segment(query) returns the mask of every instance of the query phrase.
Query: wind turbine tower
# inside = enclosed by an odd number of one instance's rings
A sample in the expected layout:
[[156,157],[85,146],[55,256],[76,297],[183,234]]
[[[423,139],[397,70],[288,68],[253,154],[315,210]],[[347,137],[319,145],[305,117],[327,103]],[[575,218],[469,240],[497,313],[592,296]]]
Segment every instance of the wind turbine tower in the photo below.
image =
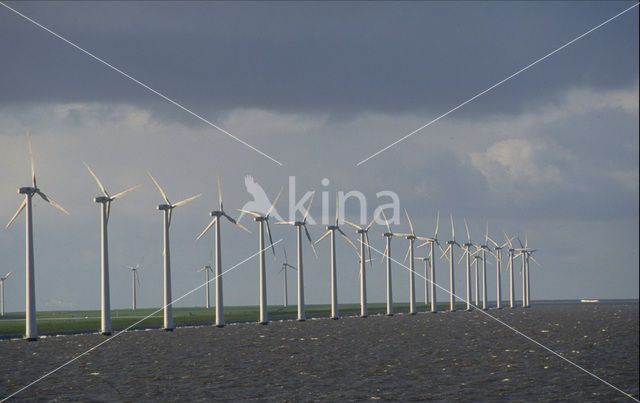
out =
[[26,206],[26,251],[25,255],[26,259],[25,265],[26,271],[26,283],[25,336],[26,340],[33,341],[38,339],[38,335],[36,321],[35,279],[33,232],[32,199],[33,195],[37,194],[48,203],[69,215],[65,209],[52,199],[46,195],[37,187],[33,154],[30,135],[27,130],[27,135],[32,177],[32,185],[27,187],[22,187],[18,189],[18,194],[25,194],[25,199],[7,225],[7,229]]
[[496,307],[497,309],[501,309],[501,297],[502,299],[501,290],[501,268],[502,254],[502,250],[506,245],[507,247],[508,241],[503,244],[499,244],[495,241],[489,237],[487,239],[494,245],[496,262],[496,286],[497,290]]
[[127,266],[126,268],[131,271],[132,275],[132,310],[136,310],[137,305],[136,304],[136,281],[139,287],[140,283],[138,270],[141,268],[142,260],[142,258],[139,263],[134,266]]
[[286,307],[288,306],[288,291],[287,270],[289,269],[296,270],[296,267],[292,266],[293,265],[288,264],[288,258],[287,260],[286,250],[283,245],[283,248],[285,260],[280,271],[280,273],[284,272],[284,286],[283,284],[284,295],[283,306]]
[[435,267],[434,250],[435,244],[442,250],[437,238],[438,234],[439,222],[439,211],[436,218],[436,226],[433,238],[427,238],[425,242],[417,247],[419,248],[425,246],[428,244],[430,245],[429,257],[430,269],[430,274],[429,278],[431,299],[431,312],[433,313],[437,312],[437,307],[435,287]]
[[449,295],[450,309],[451,313],[455,311],[455,301],[454,264],[453,249],[454,245],[460,247],[459,243],[455,242],[455,231],[453,219],[451,215],[450,215],[452,234],[452,239],[446,242],[448,246],[446,250],[442,250],[440,247],[442,254],[441,258],[446,256],[450,263],[449,277],[450,283]]
[[[368,313],[366,287],[366,264],[368,260],[371,266],[372,261],[370,244],[368,234],[368,232],[378,215],[377,213],[365,228],[346,220],[344,222],[355,228],[360,237],[360,251],[359,255],[360,271],[360,291],[361,317],[367,317]],[[369,259],[365,258],[365,246],[367,247],[369,255]]]
[[213,273],[212,266],[212,250],[211,250],[209,262],[209,264],[205,265],[196,271],[199,272],[205,272],[205,305],[206,309],[210,309],[210,273]]

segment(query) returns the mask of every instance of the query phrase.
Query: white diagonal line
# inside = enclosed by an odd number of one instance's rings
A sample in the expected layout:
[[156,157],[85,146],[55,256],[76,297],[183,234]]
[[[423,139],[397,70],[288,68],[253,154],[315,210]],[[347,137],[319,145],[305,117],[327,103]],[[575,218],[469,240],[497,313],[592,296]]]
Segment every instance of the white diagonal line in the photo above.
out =
[[639,3],[635,3],[634,5],[617,14],[563,45],[551,52],[533,62],[509,76],[470,98],[457,106],[404,136],[366,158],[357,163],[356,166],[358,166],[410,137],[467,104],[523,72],[577,41],[627,12],[638,6]]
[[[225,271],[200,285],[161,308],[143,318],[124,329],[87,350],[68,361],[25,386],[0,400],[1,403],[9,399],[51,375],[87,354],[124,333],[140,323],[166,308],[167,306],[172,305],[177,302],[206,285],[217,278],[238,267],[249,260],[270,248],[269,246],[248,257]],[[273,244],[275,245],[282,241],[282,238]]]
[[29,17],[0,1],[1,5],[32,23],[75,48],[134,82],[174,105],[212,127],[229,136],[233,139],[272,161],[283,167],[282,163],[224,129],[205,118],[192,111],[186,107],[145,84],[97,56],[46,27]]
[[[490,318],[506,327],[539,346],[586,373],[612,388],[637,402],[640,402],[637,398],[615,386],[598,376],[560,354],[549,348],[518,330],[499,319],[493,316],[484,310],[471,303],[469,304],[477,310]],[[437,287],[461,301],[466,302],[466,300],[460,297],[427,278],[413,269],[414,274],[433,284]],[[411,272],[411,268],[385,254],[374,247],[365,243],[367,245],[373,250],[380,254],[389,258],[395,263]]]

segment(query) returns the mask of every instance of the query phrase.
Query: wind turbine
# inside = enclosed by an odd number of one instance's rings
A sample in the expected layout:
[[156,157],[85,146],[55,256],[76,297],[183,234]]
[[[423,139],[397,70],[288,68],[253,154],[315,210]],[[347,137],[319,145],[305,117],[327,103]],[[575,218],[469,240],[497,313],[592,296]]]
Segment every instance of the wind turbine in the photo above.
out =
[[259,264],[260,292],[260,318],[259,320],[261,324],[268,324],[267,290],[266,287],[266,265],[265,258],[264,231],[265,223],[272,251],[275,259],[275,250],[269,225],[269,217],[275,206],[282,192],[283,188],[282,187],[271,205],[264,215],[256,212],[238,209],[240,212],[254,216],[254,221],[259,223],[259,255],[260,253]]
[[129,193],[139,188],[141,185],[135,186],[109,197],[109,195],[96,175],[85,161],[82,161],[85,166],[98,185],[104,195],[94,198],[94,202],[101,204],[101,334],[106,335],[110,335],[112,331],[111,323],[110,300],[109,277],[108,240],[108,222],[110,215],[110,207],[113,200],[120,198]]
[[164,268],[163,272],[164,282],[164,325],[163,330],[170,331],[174,330],[172,312],[173,304],[171,290],[170,243],[169,230],[171,222],[173,209],[183,205],[200,197],[201,194],[195,195],[181,201],[172,204],[159,184],[147,170],[149,176],[160,193],[166,204],[161,204],[157,206],[158,210],[163,212],[163,246]]
[[25,199],[7,225],[7,229],[26,206],[26,262],[25,266],[26,270],[26,298],[25,321],[26,325],[25,338],[30,341],[37,340],[38,336],[36,321],[35,283],[34,260],[33,229],[32,204],[32,199],[33,195],[37,194],[48,203],[69,215],[65,209],[52,199],[46,195],[37,187],[33,154],[30,135],[27,130],[27,135],[32,177],[32,185],[27,187],[22,187],[18,189],[18,194],[25,194]]
[[212,264],[212,251],[211,249],[209,264],[204,266],[197,270],[197,272],[205,272],[205,280],[206,278],[205,285],[206,285],[205,290],[205,306],[208,310],[210,307],[210,284],[209,273],[213,273]]
[[[368,316],[367,298],[366,289],[366,266],[367,260],[371,264],[372,261],[370,244],[368,234],[369,230],[375,221],[379,214],[376,214],[365,228],[362,227],[354,223],[345,220],[345,223],[355,228],[360,237],[360,249],[359,258],[360,270],[359,274],[360,284],[360,292],[361,314],[363,318]],[[369,259],[365,259],[365,246],[367,247],[369,255]]]
[[508,245],[508,241],[502,244],[499,244],[491,238],[487,236],[487,239],[494,245],[496,262],[496,272],[497,276],[496,280],[497,292],[496,308],[501,310],[501,272],[502,250],[503,248]]
[[514,282],[514,275],[513,271],[514,267],[515,249],[514,249],[510,239],[505,232],[504,235],[508,245],[508,252],[509,258],[508,262],[509,280],[509,288],[510,308],[515,308],[515,300],[514,295],[515,297]]
[[533,260],[536,264],[540,264],[530,255],[537,250],[528,248],[528,241],[525,235],[525,241],[524,246],[518,237],[518,240],[521,248],[516,250],[520,253],[514,257],[522,256],[522,271],[523,307],[530,307],[530,298],[529,296],[530,292],[529,285],[530,287],[529,270],[529,259]]
[[[219,210],[211,211],[210,214],[213,218],[210,222],[198,236],[195,240],[199,240],[215,223],[215,243],[214,243],[216,258],[216,262],[214,275],[216,287],[216,305],[215,309],[216,327],[222,327],[225,325],[224,316],[223,289],[222,268],[221,245],[221,233],[220,229],[221,219],[224,216],[227,220],[249,233],[252,232],[226,213],[223,208],[223,202],[220,175],[216,173],[217,179]],[[207,292],[209,287],[207,282]]]
[[13,272],[8,272],[4,277],[0,277],[0,316],[4,316],[4,310],[5,312],[4,305],[4,282],[12,273]]
[[[464,221],[467,237],[467,242],[463,244],[463,248],[464,252],[460,259],[458,263],[460,263],[466,256],[466,297],[467,311],[471,311],[471,255],[470,248],[474,245],[471,240],[469,231],[466,219]],[[477,271],[476,273],[476,297],[477,295]]]
[[295,226],[297,230],[297,287],[298,295],[297,299],[298,305],[298,321],[306,321],[304,296],[303,261],[302,236],[302,230],[304,229],[305,234],[310,244],[316,258],[317,260],[317,254],[313,242],[306,225],[306,221],[315,195],[315,190],[312,195],[304,215],[301,221],[277,222],[275,224],[286,224]]
[[437,239],[438,234],[439,222],[439,211],[436,218],[436,226],[433,238],[429,238],[422,244],[417,247],[418,248],[425,246],[428,244],[430,245],[429,257],[430,267],[430,282],[431,304],[431,312],[433,313],[437,312],[437,308],[435,286],[435,269],[434,248],[436,244],[440,249],[442,249]]
[[[455,231],[453,219],[451,215],[450,215],[452,234],[452,239],[446,242],[448,246],[446,250],[444,250],[440,247],[442,254],[441,258],[445,257],[449,260],[450,264],[449,276],[450,284],[449,295],[450,309],[451,313],[455,311],[455,298],[454,269],[453,246],[455,245],[459,247],[461,246],[455,240]],[[447,252],[449,254],[447,257]]]
[[416,239],[428,242],[429,238],[417,236],[415,233],[411,220],[406,209],[404,210],[411,232],[407,234],[394,234],[400,236],[405,236],[408,241],[409,239],[409,246],[407,251],[405,255],[404,262],[409,258],[410,270],[409,268],[410,274],[409,282],[410,288],[409,287],[410,294],[410,309],[409,313],[415,316],[416,312],[415,282],[414,257],[414,243]]
[[[482,251],[482,255],[480,258],[482,261],[482,275],[481,273],[482,281],[482,309],[485,310],[487,309],[487,290],[486,271],[486,267],[487,257],[486,253],[493,254],[488,245],[489,240],[488,233],[488,220],[486,224],[486,229],[484,243],[478,247],[476,245],[476,254],[478,251]],[[477,262],[476,264],[476,271],[477,269]],[[475,305],[478,305],[477,301]]]
[[335,231],[337,230],[340,234],[354,249],[357,253],[358,251],[355,245],[339,227],[339,219],[338,196],[336,191],[336,199],[335,210],[336,212],[334,225],[330,225],[326,226],[327,232],[314,242],[316,244],[329,235],[331,235],[331,257],[330,266],[331,288],[331,318],[335,320],[339,319],[338,306],[337,283],[336,252],[335,241]]
[[287,260],[286,250],[283,245],[283,248],[285,260],[279,273],[285,272],[284,273],[284,297],[283,306],[286,307],[288,306],[288,302],[287,271],[289,269],[296,271],[296,267],[292,266],[293,265],[288,264],[288,258]]
[[481,256],[474,255],[473,257],[474,259],[472,265],[475,269],[475,303],[476,307],[480,305],[479,298],[479,286],[478,265],[478,260],[482,260]]
[[387,315],[391,317],[394,313],[393,307],[392,286],[391,263],[391,240],[394,235],[390,228],[389,223],[383,210],[380,210],[385,222],[387,228],[387,232],[382,235],[386,238],[386,245],[385,250],[383,254],[383,259],[386,255],[387,259],[386,269],[387,281]]
[[136,266],[127,266],[126,268],[132,272],[132,310],[136,310],[136,280],[139,287],[140,283],[138,271],[141,267],[142,261],[144,259],[141,259]]

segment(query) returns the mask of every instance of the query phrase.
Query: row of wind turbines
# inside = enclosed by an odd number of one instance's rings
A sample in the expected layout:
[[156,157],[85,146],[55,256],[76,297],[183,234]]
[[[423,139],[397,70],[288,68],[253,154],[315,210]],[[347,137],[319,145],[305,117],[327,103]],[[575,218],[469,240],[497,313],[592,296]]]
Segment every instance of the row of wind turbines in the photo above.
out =
[[[499,244],[488,236],[488,226],[483,245],[472,244],[466,220],[467,242],[461,246],[455,239],[454,224],[451,216],[452,239],[446,242],[447,248],[443,249],[438,240],[439,214],[436,219],[436,229],[433,237],[420,236],[416,234],[406,209],[405,213],[411,233],[393,233],[383,210],[379,210],[365,227],[339,218],[338,197],[336,192],[335,218],[333,224],[326,227],[326,232],[314,242],[307,227],[307,220],[315,195],[314,191],[301,220],[276,222],[276,224],[294,226],[297,234],[297,266],[283,265],[283,271],[293,267],[297,274],[297,290],[298,320],[302,321],[306,319],[305,313],[303,255],[303,231],[316,258],[317,252],[314,245],[330,236],[331,319],[338,319],[336,232],[354,249],[359,260],[361,316],[367,317],[366,276],[366,264],[373,261],[368,231],[381,213],[384,219],[387,231],[383,235],[386,239],[386,247],[383,256],[386,260],[387,294],[387,315],[393,315],[393,301],[391,277],[392,260],[391,253],[391,239],[395,236],[410,240],[404,262],[409,258],[410,314],[416,314],[414,244],[416,240],[424,241],[417,248],[430,246],[429,255],[420,259],[425,263],[425,303],[430,295],[431,312],[437,312],[434,252],[436,245],[449,262],[449,280],[450,310],[455,311],[454,266],[454,246],[464,250],[460,262],[466,257],[467,296],[467,309],[471,309],[471,258],[476,268],[476,305],[478,305],[477,261],[482,260],[483,296],[482,308],[486,310],[486,272],[487,252],[496,258],[497,282],[497,308],[501,307],[500,275],[502,255],[501,250],[509,245],[510,306],[514,307],[513,269],[515,257],[522,257],[523,307],[529,306],[529,259],[535,261],[531,255],[536,250],[528,248],[526,240],[519,248],[514,248],[509,237],[505,236],[505,243]],[[7,225],[7,229],[22,211],[26,209],[26,308],[25,339],[38,340],[36,320],[32,199],[35,194],[67,215],[70,213],[48,196],[37,185],[30,133],[27,137],[31,167],[31,186],[18,188],[18,194],[25,194],[25,199]],[[102,194],[93,200],[100,205],[101,239],[101,334],[108,335],[112,334],[109,280],[108,226],[112,202],[138,189],[141,185],[134,186],[113,195],[109,194],[96,174],[86,162],[82,161],[99,188]],[[218,209],[209,213],[213,218],[195,240],[201,239],[213,226],[215,235],[214,241],[215,261],[213,272],[214,280],[209,280],[211,267],[202,267],[207,279],[206,290],[207,306],[209,303],[209,281],[215,282],[215,324],[220,327],[225,325],[224,314],[221,227],[223,217],[235,226],[247,232],[252,232],[224,211],[220,178],[217,174],[218,198]],[[157,209],[163,213],[163,223],[164,331],[174,330],[172,311],[170,242],[170,227],[173,209],[189,203],[202,195],[195,195],[172,204],[163,189],[153,176],[147,171],[149,177],[163,198],[164,203],[158,205]],[[264,212],[237,210],[253,217],[258,226],[259,284],[260,323],[268,324],[266,274],[266,250],[271,249],[275,259],[275,249],[269,223],[269,219],[282,193],[282,187],[270,207]],[[354,244],[340,226],[343,222],[353,227],[360,236],[360,248]],[[137,266],[128,268],[132,271],[133,305],[135,310],[135,287],[141,262]],[[10,273],[0,279],[2,294],[2,312],[4,312],[4,282]],[[269,246],[265,248],[265,230],[269,240]]]

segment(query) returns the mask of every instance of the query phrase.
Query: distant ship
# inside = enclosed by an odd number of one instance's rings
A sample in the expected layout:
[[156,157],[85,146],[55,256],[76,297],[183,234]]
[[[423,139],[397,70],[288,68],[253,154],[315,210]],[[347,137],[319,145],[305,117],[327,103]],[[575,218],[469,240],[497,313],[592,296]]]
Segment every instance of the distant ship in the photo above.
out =
[[581,299],[580,302],[583,303],[594,303],[601,302],[597,299]]

